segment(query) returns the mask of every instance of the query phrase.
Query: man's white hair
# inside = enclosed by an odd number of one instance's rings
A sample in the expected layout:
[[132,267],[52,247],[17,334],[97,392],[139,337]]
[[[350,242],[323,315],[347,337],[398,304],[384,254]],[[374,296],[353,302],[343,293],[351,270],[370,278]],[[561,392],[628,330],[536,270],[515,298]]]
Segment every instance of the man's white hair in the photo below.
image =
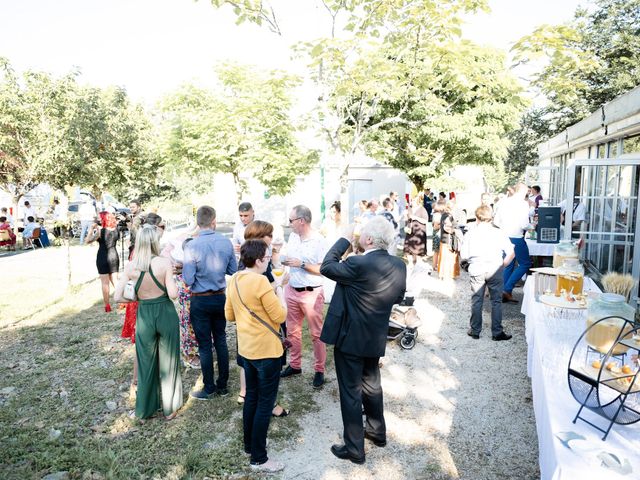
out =
[[372,248],[378,248],[386,250],[393,244],[395,236],[395,232],[390,222],[383,217],[374,217],[363,226],[360,233],[360,237],[371,237],[372,241]]

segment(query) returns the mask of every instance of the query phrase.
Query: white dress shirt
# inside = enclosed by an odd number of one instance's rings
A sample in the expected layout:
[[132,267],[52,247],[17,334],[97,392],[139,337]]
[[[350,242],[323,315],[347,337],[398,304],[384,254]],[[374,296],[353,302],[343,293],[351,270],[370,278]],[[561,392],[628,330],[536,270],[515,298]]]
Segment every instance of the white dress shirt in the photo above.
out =
[[[307,239],[301,240],[300,236],[291,232],[287,245],[287,258],[297,258],[304,262],[308,265],[321,264],[328,250],[327,242],[325,238],[317,232],[312,231]],[[291,267],[289,272],[290,276],[289,282],[291,286],[297,288],[309,286],[317,286],[322,285],[324,280],[322,276],[313,274],[302,268],[296,267]]]
[[488,222],[480,222],[474,228],[467,232],[462,243],[460,254],[461,259],[468,260],[469,264],[469,275],[480,275],[489,272],[495,272],[503,263],[503,256],[509,255],[515,248],[505,233]]
[[529,206],[528,202],[521,198],[513,196],[504,199],[500,201],[500,206],[494,217],[494,224],[498,227],[510,238],[519,238],[523,237],[524,231],[529,227]]
[[232,237],[232,243],[236,245],[242,245],[245,241],[244,237],[244,233],[247,225],[245,225],[241,222],[237,222],[234,226]]

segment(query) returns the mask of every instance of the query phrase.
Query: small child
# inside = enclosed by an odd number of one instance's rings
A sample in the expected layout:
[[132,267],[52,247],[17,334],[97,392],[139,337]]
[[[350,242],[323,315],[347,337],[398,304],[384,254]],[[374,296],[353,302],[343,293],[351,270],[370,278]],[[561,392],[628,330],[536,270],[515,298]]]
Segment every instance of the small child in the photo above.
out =
[[491,320],[492,340],[497,341],[508,340],[513,337],[505,333],[502,326],[502,308],[503,270],[513,259],[515,255],[513,245],[508,237],[499,229],[492,225],[492,212],[490,206],[479,206],[474,213],[478,224],[465,235],[460,252],[461,259],[469,262],[469,274],[472,293],[472,310],[468,335],[475,339],[479,339],[482,326],[482,310],[485,288],[488,287],[492,307],[491,314]]

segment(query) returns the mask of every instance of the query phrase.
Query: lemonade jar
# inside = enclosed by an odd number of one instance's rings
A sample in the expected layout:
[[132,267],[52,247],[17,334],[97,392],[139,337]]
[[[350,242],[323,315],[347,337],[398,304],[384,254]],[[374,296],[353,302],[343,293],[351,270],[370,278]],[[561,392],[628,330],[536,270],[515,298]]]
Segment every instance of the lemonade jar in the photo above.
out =
[[568,293],[575,295],[578,295],[582,293],[584,280],[584,269],[578,258],[569,258],[565,259],[561,268],[559,269],[561,273],[558,276],[556,286],[556,294],[560,294],[563,289]]
[[553,260],[553,267],[556,268],[562,267],[564,263],[564,260],[569,258],[574,259],[579,259],[579,253],[577,244],[571,240],[560,240],[560,242],[556,245],[554,249]]
[[[632,330],[631,324],[624,321],[623,318],[633,323],[635,315],[635,309],[626,303],[624,296],[610,293],[603,293],[600,297],[589,303],[587,314],[587,329],[586,340],[589,345],[600,353],[605,354],[609,351],[618,337],[623,338],[626,334]],[[614,349],[612,353],[616,356],[627,352],[628,347],[618,344]],[[597,324],[594,328],[588,328],[599,320],[612,316],[615,318],[610,318]],[[619,335],[623,329],[623,335]]]

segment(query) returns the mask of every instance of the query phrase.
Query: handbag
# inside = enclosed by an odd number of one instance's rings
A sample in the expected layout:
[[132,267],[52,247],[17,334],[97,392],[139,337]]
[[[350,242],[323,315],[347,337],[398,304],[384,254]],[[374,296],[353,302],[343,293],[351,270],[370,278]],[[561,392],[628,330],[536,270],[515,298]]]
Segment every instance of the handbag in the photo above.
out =
[[137,297],[135,289],[135,283],[133,280],[129,280],[126,284],[124,288],[123,294],[123,298],[129,301],[133,302],[137,301]]
[[239,289],[238,285],[238,281],[237,276],[234,282],[239,299],[242,304],[252,316],[265,326],[270,331],[280,340],[282,346],[285,351],[289,349],[292,346],[290,340],[283,335],[281,331],[279,332],[261,318],[246,305],[242,299]]

